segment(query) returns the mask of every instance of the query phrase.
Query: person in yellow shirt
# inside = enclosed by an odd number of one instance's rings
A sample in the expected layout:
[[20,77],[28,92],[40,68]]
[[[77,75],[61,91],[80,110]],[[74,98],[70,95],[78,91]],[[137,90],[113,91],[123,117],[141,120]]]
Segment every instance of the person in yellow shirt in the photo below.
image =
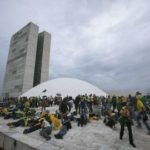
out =
[[145,108],[142,101],[141,102],[141,97],[138,97],[137,100],[137,105],[136,103],[137,110],[140,114],[141,113],[146,110],[145,109]]
[[126,97],[122,96],[121,98],[122,106],[126,106],[126,104],[127,100]]
[[122,107],[122,108],[120,112],[120,117],[119,121],[121,126],[120,133],[120,140],[122,140],[124,133],[124,128],[126,125],[128,129],[129,139],[130,144],[134,147],[136,147],[136,146],[133,141],[132,126],[132,120],[131,120],[129,111],[127,107],[126,106]]
[[59,120],[56,116],[52,114],[48,111],[47,112],[43,112],[40,116],[40,118],[42,118],[48,116],[50,121],[51,121],[52,124],[54,128],[54,129],[58,130],[59,128],[60,130],[61,124]]
[[146,110],[142,101],[142,97],[141,93],[138,93],[136,96],[137,101],[136,102],[137,115],[136,119],[138,127],[142,127],[141,122],[140,122],[142,118],[143,122],[143,123],[146,127],[148,131],[149,136],[150,134],[150,127],[147,121],[148,119],[147,115],[146,114]]
[[49,116],[51,121],[54,128],[54,129],[58,130],[59,128],[60,130],[61,124],[58,118],[51,114]]
[[9,108],[6,107],[2,108],[1,112],[2,116],[6,116],[8,113],[8,109]]

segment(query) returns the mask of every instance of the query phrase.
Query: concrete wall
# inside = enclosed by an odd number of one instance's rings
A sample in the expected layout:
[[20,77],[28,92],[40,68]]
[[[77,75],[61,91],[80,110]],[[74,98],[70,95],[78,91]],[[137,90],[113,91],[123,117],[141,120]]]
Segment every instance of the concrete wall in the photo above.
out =
[[13,35],[11,39],[9,52],[6,70],[4,85],[3,90],[3,96],[10,97],[16,97],[23,94],[34,86],[48,80],[49,76],[49,63],[50,47],[51,37],[49,33],[45,31],[39,34],[38,35],[39,28],[38,26],[31,22],[25,26]]
[[33,78],[34,74],[35,58],[37,45],[38,33],[38,26],[32,23],[29,23],[12,36],[10,44],[9,53],[8,57],[6,70],[5,77],[4,85],[3,90],[4,96],[13,96],[15,97],[20,95],[26,91],[33,87]]
[[37,149],[29,145],[24,143],[12,138],[9,136],[1,132],[0,133],[0,148],[4,150],[37,150]]
[[51,37],[49,33],[44,31],[45,32],[40,33],[38,36],[38,42],[37,46],[36,61],[35,67],[34,78],[34,86],[35,86],[43,82],[48,80],[49,78],[49,63],[50,51],[50,47]]
[[40,83],[41,83],[48,80],[49,78],[49,66],[50,52],[51,39],[51,35],[47,32],[43,31],[45,32],[43,32],[44,36],[43,51],[42,59],[41,74],[41,78]]
[[29,36],[29,40],[27,49],[27,53],[25,66],[25,70],[23,84],[23,88],[22,93],[23,93],[32,88],[33,87],[34,75],[35,64],[36,56],[37,43],[38,37],[38,26],[37,26],[33,24],[31,24],[30,32]]

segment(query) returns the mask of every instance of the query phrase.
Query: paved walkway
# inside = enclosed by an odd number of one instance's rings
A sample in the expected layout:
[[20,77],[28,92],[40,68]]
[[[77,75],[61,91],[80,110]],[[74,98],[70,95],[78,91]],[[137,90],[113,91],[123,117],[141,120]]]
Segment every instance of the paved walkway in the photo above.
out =
[[[0,132],[4,133],[10,137],[16,140],[26,144],[36,149],[43,150],[96,150],[136,150],[134,149],[141,150],[149,150],[150,146],[150,136],[146,135],[146,131],[143,129],[138,129],[135,127],[133,127],[134,138],[135,143],[137,146],[137,148],[133,148],[133,147],[129,145],[128,138],[127,129],[125,129],[125,132],[123,140],[119,140],[119,123],[117,126],[117,130],[113,130],[103,124],[102,120],[96,121],[92,121],[85,126],[83,127],[78,127],[76,122],[72,122],[72,129],[68,131],[68,132],[64,137],[62,140],[55,139],[54,134],[58,132],[59,131],[53,131],[53,132],[51,136],[52,138],[49,142],[44,139],[39,135],[39,131],[36,131],[27,135],[22,134],[24,128],[21,127],[9,129],[9,127],[5,124],[13,120],[5,120],[2,118],[0,118]],[[55,111],[55,108],[48,108],[51,112]],[[0,144],[2,144],[1,141],[1,136],[0,139]]]

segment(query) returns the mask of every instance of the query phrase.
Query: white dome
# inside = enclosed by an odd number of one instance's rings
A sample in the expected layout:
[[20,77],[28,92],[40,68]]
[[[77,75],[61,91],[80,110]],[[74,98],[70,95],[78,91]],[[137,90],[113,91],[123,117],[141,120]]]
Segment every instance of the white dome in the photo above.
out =
[[28,91],[22,95],[20,96],[25,96],[29,97],[34,96],[56,96],[57,93],[59,93],[64,97],[68,95],[69,96],[75,97],[80,94],[82,95],[87,93],[88,95],[90,94],[94,94],[98,96],[106,96],[107,94],[103,91],[89,83],[78,79],[70,78],[58,78],[56,79],[50,80],[40,84],[33,88]]

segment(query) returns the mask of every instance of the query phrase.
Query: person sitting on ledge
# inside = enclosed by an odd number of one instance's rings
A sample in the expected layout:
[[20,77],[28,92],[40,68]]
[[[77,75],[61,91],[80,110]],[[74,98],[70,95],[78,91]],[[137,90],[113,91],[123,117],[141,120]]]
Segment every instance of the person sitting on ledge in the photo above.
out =
[[32,119],[27,117],[25,117],[15,122],[11,122],[7,124],[10,128],[12,128],[21,126],[25,127],[23,126],[28,126]]
[[55,136],[55,138],[59,139],[63,139],[63,137],[67,132],[68,130],[72,128],[70,119],[68,119],[67,115],[64,119],[64,123],[63,123],[61,128],[59,132],[53,136]]
[[110,127],[111,128],[115,128],[115,124],[117,123],[115,118],[115,114],[110,111],[108,111],[105,117],[103,123],[104,121],[105,125]]
[[50,140],[52,138],[50,136],[52,131],[52,127],[51,122],[48,115],[47,115],[43,121],[42,122],[41,126],[42,130],[40,131],[40,135],[44,137],[46,140]]
[[27,134],[35,131],[41,129],[42,121],[43,123],[44,118],[39,118],[35,120],[32,120],[32,121],[29,126],[31,126],[29,128],[25,129],[24,128],[23,134]]

